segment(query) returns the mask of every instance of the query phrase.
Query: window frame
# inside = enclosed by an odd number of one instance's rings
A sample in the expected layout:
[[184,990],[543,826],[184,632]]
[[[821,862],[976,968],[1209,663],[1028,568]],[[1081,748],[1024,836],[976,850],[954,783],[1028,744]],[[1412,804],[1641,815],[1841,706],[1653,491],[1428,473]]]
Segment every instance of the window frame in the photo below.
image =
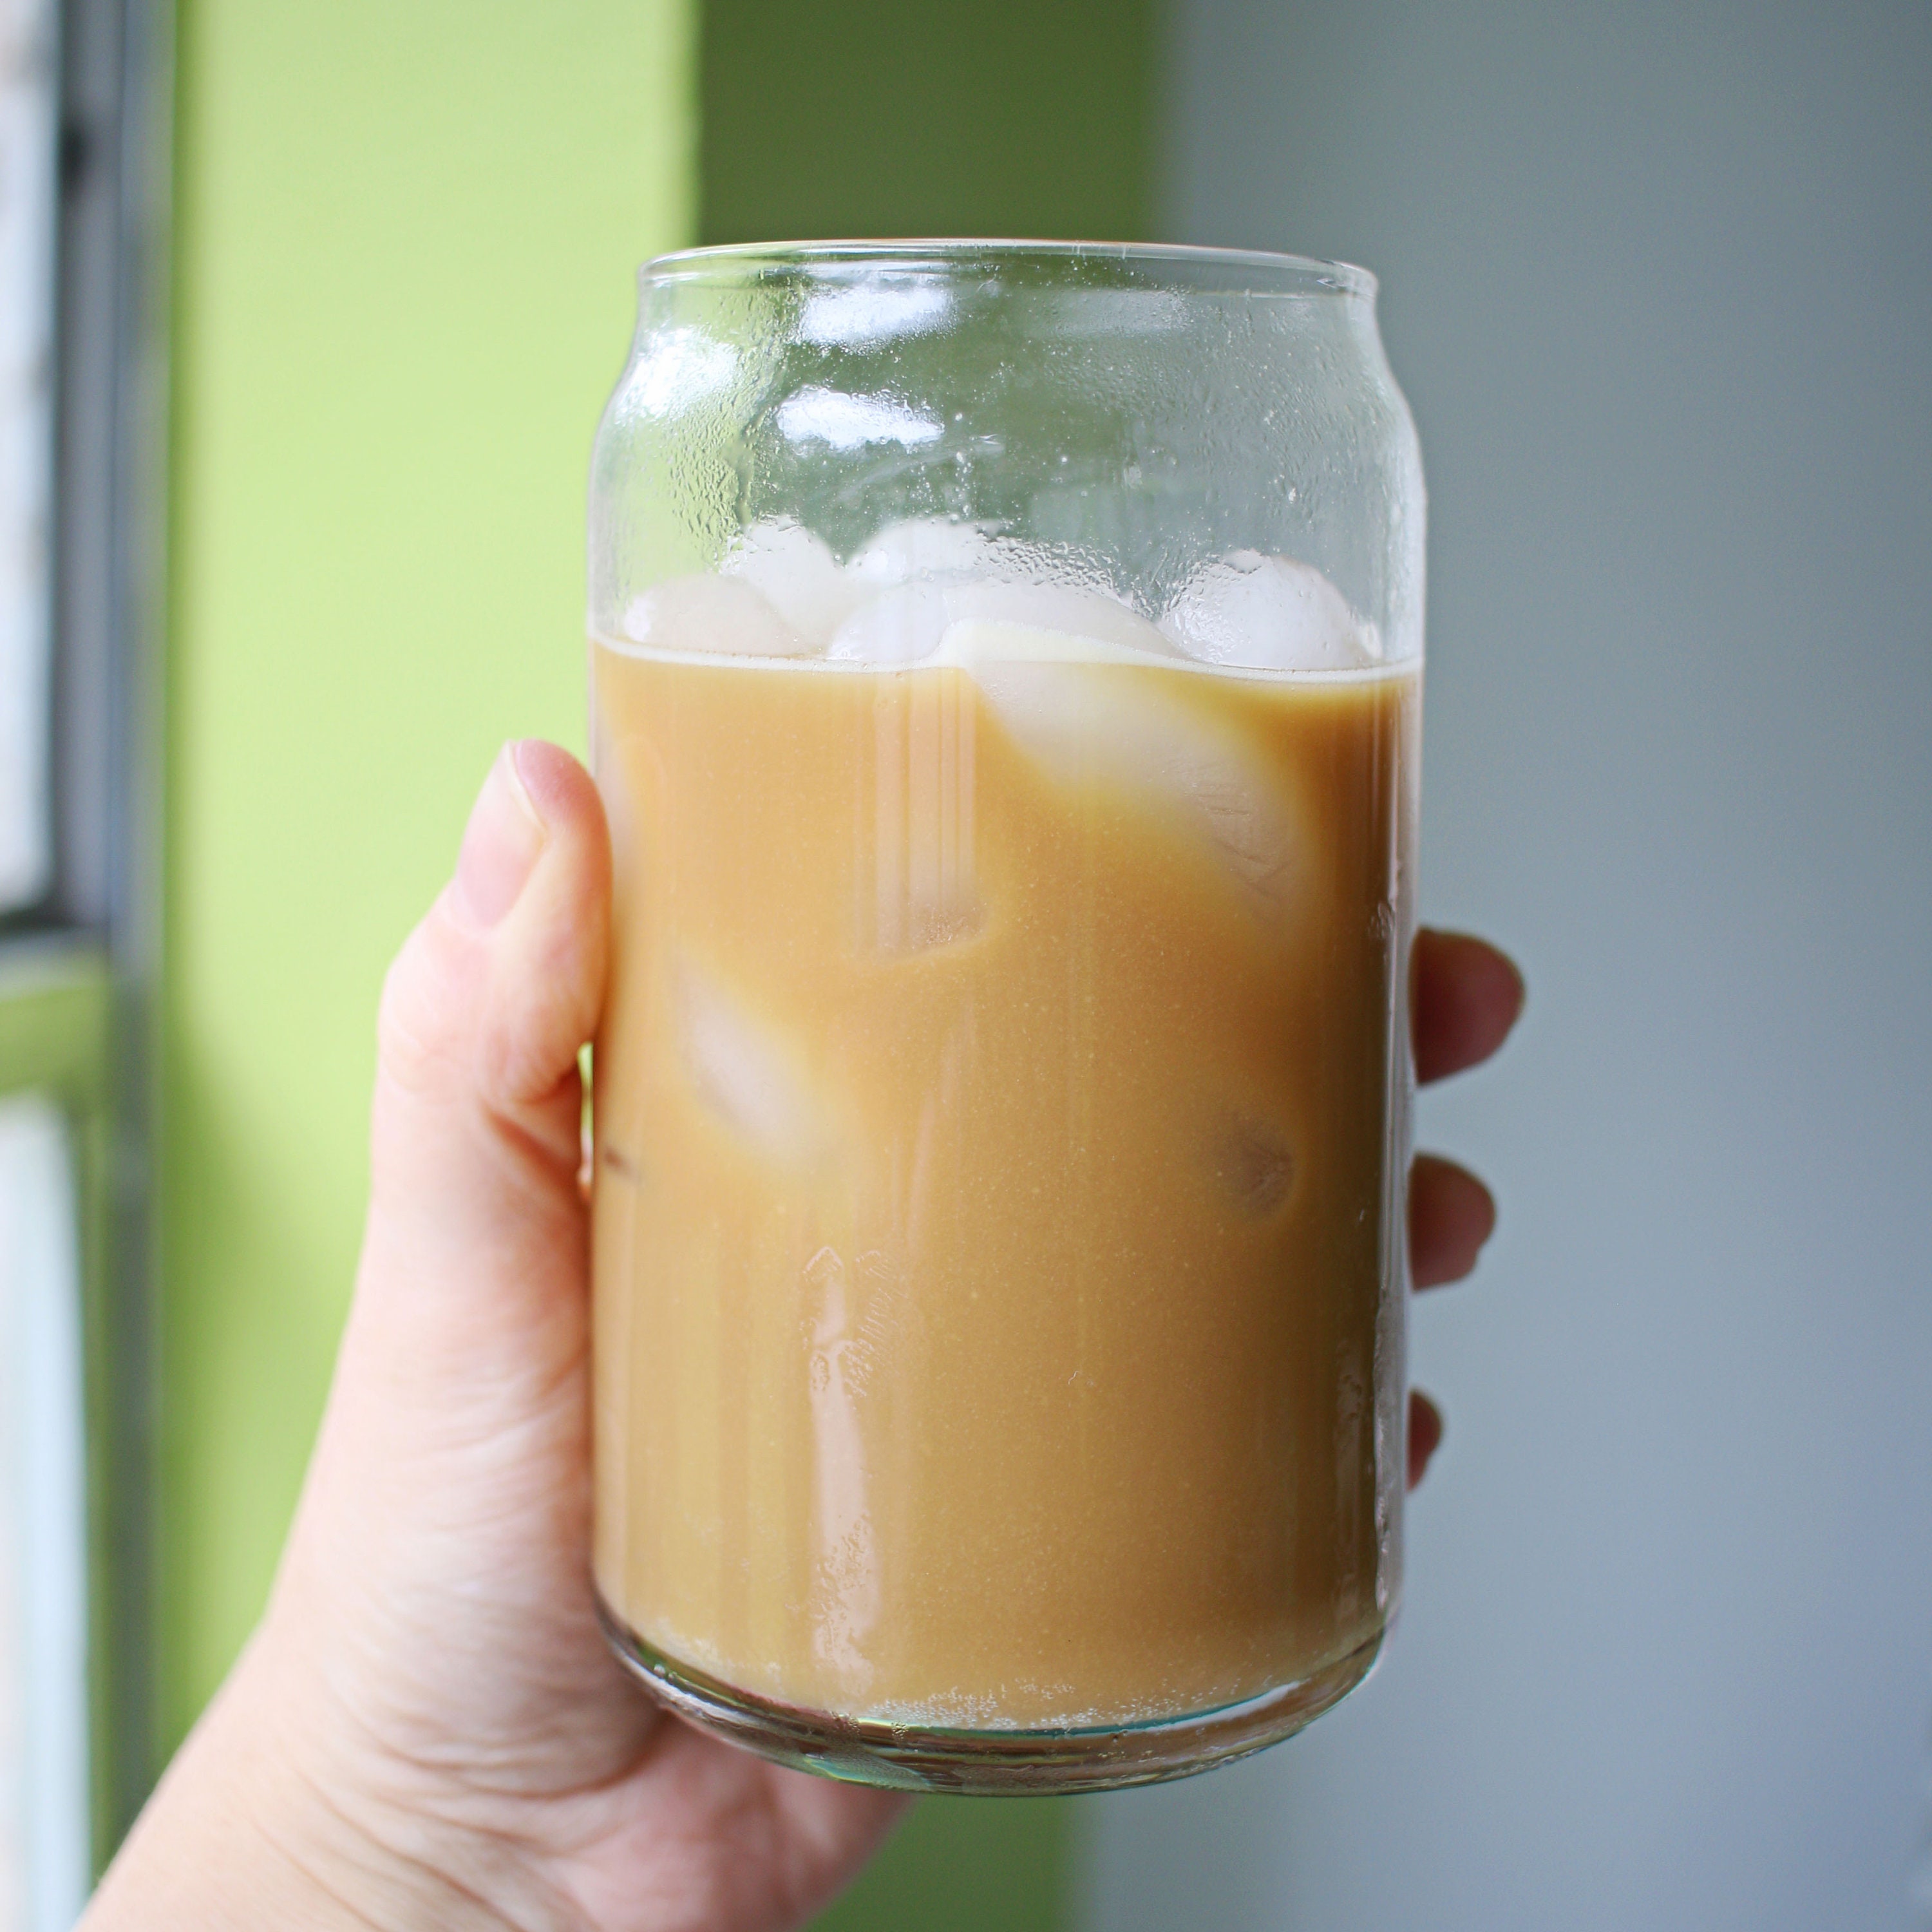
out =
[[173,19],[167,0],[56,0],[58,106],[50,550],[52,878],[41,901],[0,921],[0,1096],[34,1090],[51,1098],[65,1116],[75,1166],[86,1454],[89,1842],[97,1874],[111,1856],[158,1774],[155,1654],[157,1335],[152,1166],[160,925],[160,764],[166,457],[168,259]]

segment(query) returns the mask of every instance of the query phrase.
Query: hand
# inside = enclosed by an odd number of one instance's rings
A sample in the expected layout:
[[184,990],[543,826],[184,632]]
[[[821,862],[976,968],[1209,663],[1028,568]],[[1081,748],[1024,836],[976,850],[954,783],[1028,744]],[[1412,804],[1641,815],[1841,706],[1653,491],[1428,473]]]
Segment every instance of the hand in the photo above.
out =
[[[1524,998],[1524,983],[1513,963],[1497,950],[1474,938],[1424,929],[1416,936],[1412,966],[1414,1039],[1418,1078],[1426,1084],[1479,1064],[1498,1051],[1520,1015]],[[1496,1223],[1496,1205],[1486,1187],[1465,1168],[1438,1156],[1419,1154],[1411,1167],[1408,1204],[1411,1264],[1414,1286],[1420,1290],[1459,1280],[1470,1274]],[[1418,1390],[1409,1398],[1408,1479],[1412,1489],[1418,1484],[1443,1434],[1442,1418],[1432,1401]]]
[[[321,1434],[268,1612],[242,1660],[172,1767],[83,1921],[84,1932],[132,1927],[551,1927],[618,1932],[768,1932],[799,1924],[856,1872],[902,1808],[897,1796],[784,1770],[688,1729],[648,1698],[611,1658],[595,1623],[588,1565],[587,1223],[580,1178],[579,1054],[602,1003],[610,862],[602,812],[588,776],[562,751],[530,741],[500,757],[472,814],[456,874],[392,968],[382,1000],[369,1216],[353,1304]],[[1439,1077],[1496,1050],[1521,1002],[1514,968],[1479,941],[1424,934],[1416,948],[1417,1055],[1424,1078]],[[1418,1284],[1466,1274],[1494,1216],[1486,1190],[1458,1167],[1425,1156],[1415,1165],[1410,1210]],[[1433,1406],[1413,1398],[1411,1479],[1441,1433]]]

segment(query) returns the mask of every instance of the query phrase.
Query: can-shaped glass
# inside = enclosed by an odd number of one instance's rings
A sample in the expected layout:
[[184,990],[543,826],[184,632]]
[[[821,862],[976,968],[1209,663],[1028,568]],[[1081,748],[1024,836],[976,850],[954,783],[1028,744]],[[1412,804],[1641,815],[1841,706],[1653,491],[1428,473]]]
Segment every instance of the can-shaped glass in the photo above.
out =
[[614,841],[608,995],[594,1052],[595,1569],[602,1616],[619,1653],[686,1717],[782,1761],[883,1784],[974,1792],[1088,1790],[1194,1772],[1288,1736],[1368,1671],[1397,1604],[1404,1460],[1405,1195],[1412,1072],[1408,1018],[1423,630],[1424,490],[1413,424],[1379,344],[1372,277],[1337,263],[1205,250],[967,242],[703,249],[646,266],[633,350],[597,434],[590,502],[589,616],[594,767]]

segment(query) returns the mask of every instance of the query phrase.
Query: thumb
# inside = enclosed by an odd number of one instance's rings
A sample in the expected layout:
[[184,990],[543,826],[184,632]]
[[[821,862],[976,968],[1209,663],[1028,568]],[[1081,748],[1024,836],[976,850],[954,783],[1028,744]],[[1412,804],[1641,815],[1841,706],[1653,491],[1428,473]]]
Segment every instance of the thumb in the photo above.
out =
[[517,1166],[524,1150],[496,1147],[506,1126],[536,1136],[535,1152],[575,1173],[579,1150],[574,1076],[579,1050],[593,1030],[602,998],[610,890],[610,854],[602,807],[590,778],[569,754],[537,740],[506,745],[486,779],[466,830],[454,878],[406,944],[386,982],[379,1028],[379,1070],[372,1144],[374,1204],[440,1216],[451,1189],[472,1208],[478,1162],[507,1152]]
[[[526,1763],[532,1738],[558,1732],[605,1768],[634,1744],[643,1702],[612,1696],[619,1672],[598,1636],[590,1586],[588,1214],[580,1184],[580,1049],[596,1026],[603,995],[611,867],[597,790],[580,765],[557,747],[526,740],[504,748],[473,806],[454,877],[406,942],[386,979],[380,1011],[368,1220],[353,1300],[317,1445],[271,1605],[272,1652],[318,1670],[356,1722],[326,1738],[387,1741],[408,1764],[438,1762],[452,1751],[503,1767]],[[603,1731],[550,1723],[560,1696],[604,1714]]]
[[332,1404],[379,1408],[388,1420],[383,1435],[426,1420],[446,1450],[491,1431],[555,1391],[580,1365],[586,1342],[586,1219],[579,1186],[581,1105],[578,1054],[594,1030],[603,996],[610,890],[608,838],[597,790],[583,767],[558,747],[530,740],[505,747],[472,808],[454,878],[406,943],[386,979],[380,1012],[368,1223],[354,1305]]
[[372,1221],[430,1251],[493,1250],[559,1197],[578,1220],[575,1179],[580,1152],[578,1053],[594,1030],[603,995],[610,890],[610,855],[602,806],[589,775],[564,751],[528,740],[503,748],[472,811],[454,878],[405,946],[386,982],[379,1026],[378,1077],[372,1124]]

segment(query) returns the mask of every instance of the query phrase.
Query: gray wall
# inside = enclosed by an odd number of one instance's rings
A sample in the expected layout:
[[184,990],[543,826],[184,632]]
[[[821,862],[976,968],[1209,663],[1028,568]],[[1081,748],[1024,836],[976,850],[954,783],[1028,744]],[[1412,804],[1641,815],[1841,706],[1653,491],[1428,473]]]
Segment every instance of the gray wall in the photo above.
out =
[[1388,348],[1418,417],[1432,494],[1424,913],[1510,944],[1528,976],[1528,1016],[1504,1060],[1424,1104],[1422,1137],[1478,1165],[1499,1194],[1502,1226],[1476,1281],[1418,1309],[1414,1371],[1448,1411],[1447,1444],[1412,1512],[1408,1605],[1384,1665],[1362,1693],[1296,1742],[1226,1774],[1086,1808],[1086,1914],[1103,1932],[1686,1928],[1893,1928],[1932,1924],[1932,6],[1358,1],[1184,0],[1177,22],[1169,233],[1348,257],[1380,272]]

